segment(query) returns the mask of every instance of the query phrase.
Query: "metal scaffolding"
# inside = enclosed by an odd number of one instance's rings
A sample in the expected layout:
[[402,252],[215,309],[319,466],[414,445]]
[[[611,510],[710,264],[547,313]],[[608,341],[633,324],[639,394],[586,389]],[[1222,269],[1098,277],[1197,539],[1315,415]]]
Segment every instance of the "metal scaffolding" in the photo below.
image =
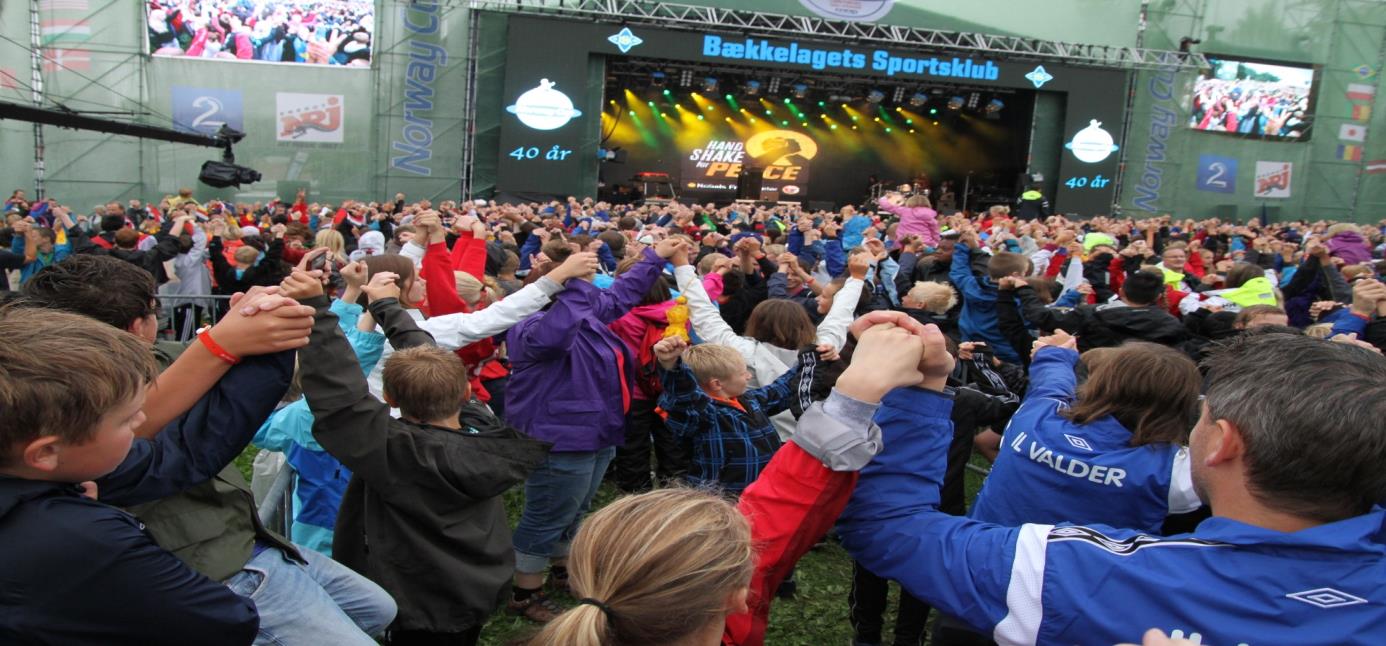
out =
[[673,29],[728,30],[755,36],[855,42],[924,51],[963,52],[1022,60],[1134,70],[1145,69],[1195,69],[1209,65],[1201,54],[1133,47],[1069,43],[1022,37],[950,31],[862,22],[831,21],[816,17],[796,16],[743,10],[635,0],[576,0],[569,2],[548,3],[519,0],[471,0],[470,9],[543,15],[628,24],[640,24]]

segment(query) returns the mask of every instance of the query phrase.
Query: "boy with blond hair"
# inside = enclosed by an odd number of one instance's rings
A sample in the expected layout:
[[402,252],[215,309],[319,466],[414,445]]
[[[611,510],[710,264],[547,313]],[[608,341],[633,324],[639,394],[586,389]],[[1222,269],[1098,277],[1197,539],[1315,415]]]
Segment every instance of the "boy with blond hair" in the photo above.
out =
[[801,370],[799,363],[766,387],[748,390],[751,375],[741,354],[732,347],[713,344],[690,346],[681,337],[667,337],[652,348],[659,363],[663,391],[658,404],[667,416],[666,424],[676,435],[693,440],[693,462],[689,480],[700,485],[718,485],[723,491],[738,495],[757,478],[782,443],[769,418],[790,407]]

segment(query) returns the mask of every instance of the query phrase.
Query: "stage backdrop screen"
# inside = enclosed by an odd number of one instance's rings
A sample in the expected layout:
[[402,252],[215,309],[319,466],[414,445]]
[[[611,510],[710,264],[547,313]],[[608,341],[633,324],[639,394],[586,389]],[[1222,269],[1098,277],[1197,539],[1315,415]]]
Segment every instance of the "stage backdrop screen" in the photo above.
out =
[[1196,84],[1192,99],[1192,114],[1189,125],[1196,130],[1271,139],[1305,140],[1309,138],[1312,121],[1311,101],[1314,85],[1314,71],[1313,67],[1208,56],[1211,68]]
[[368,68],[371,62],[375,15],[374,0],[156,0],[148,3],[147,30],[149,51],[153,56],[228,61],[246,61],[356,67]]

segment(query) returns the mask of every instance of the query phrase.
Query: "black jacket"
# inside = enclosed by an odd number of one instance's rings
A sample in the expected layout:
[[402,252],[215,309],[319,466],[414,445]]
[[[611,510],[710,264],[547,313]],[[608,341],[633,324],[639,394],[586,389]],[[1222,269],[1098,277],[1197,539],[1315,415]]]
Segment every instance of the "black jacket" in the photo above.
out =
[[1024,287],[1015,291],[1022,304],[1022,313],[1029,322],[1046,333],[1062,329],[1078,337],[1079,351],[1102,347],[1115,347],[1128,340],[1138,340],[1176,347],[1187,338],[1187,332],[1179,320],[1158,306],[1130,306],[1120,302],[1098,305],[1083,305],[1076,308],[1046,308],[1032,288]]
[[[547,458],[550,444],[530,439],[502,423],[479,404],[467,404],[459,416],[464,430],[456,431],[392,419],[388,406],[373,397],[325,296],[303,301],[318,309],[310,347],[300,354],[300,380],[315,420],[313,437],[353,473],[336,520],[333,558],[381,585],[397,602],[399,609],[394,629],[439,632],[460,632],[484,623],[506,595],[513,570],[513,547],[501,495]],[[369,308],[397,350],[433,342],[428,334],[418,329],[394,298],[373,302]]]
[[223,243],[221,237],[213,236],[209,242],[208,251],[213,267],[213,277],[216,281],[215,292],[219,294],[232,294],[246,291],[255,286],[275,286],[285,277],[282,265],[283,249],[283,239],[276,239],[271,242],[265,251],[264,257],[256,264],[251,266],[238,276],[234,265],[227,261],[223,252]]
[[[151,440],[135,440],[126,458],[113,472],[97,480],[99,502],[82,497],[75,485],[0,477],[0,644],[248,644],[254,639],[259,623],[254,603],[193,570],[157,543],[140,518],[110,505],[129,505],[167,496],[209,478],[240,452],[283,394],[291,377],[294,352],[244,359],[187,413]],[[216,516],[185,520],[187,527],[208,525],[218,531]]]

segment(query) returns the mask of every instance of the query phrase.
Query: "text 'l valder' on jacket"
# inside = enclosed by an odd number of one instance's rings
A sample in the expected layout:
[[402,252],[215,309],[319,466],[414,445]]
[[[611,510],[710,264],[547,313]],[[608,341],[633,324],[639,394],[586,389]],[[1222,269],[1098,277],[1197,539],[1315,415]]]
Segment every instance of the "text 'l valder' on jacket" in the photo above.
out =
[[[394,629],[439,632],[460,632],[485,622],[507,593],[513,570],[513,551],[501,494],[524,478],[548,456],[548,444],[527,438],[502,423],[475,401],[462,408],[460,431],[392,419],[389,407],[369,394],[366,380],[324,297],[303,300],[318,309],[309,347],[300,352],[300,381],[315,420],[313,438],[352,472],[335,526],[333,558],[382,586],[399,606]],[[400,327],[429,343],[429,336],[419,330],[394,298],[372,302],[370,310],[399,349],[420,343],[403,343]]]
[[1081,425],[1061,415],[1075,400],[1077,351],[1047,346],[1035,353],[1031,366],[1029,391],[1004,431],[1001,450],[969,515],[981,521],[1013,526],[1028,522],[1101,524],[1159,533],[1166,516],[1195,510],[1202,505],[1193,487],[1188,448],[1166,442],[1131,447],[1131,432],[1109,415]]
[[883,449],[861,473],[855,491],[838,524],[844,548],[869,571],[900,583],[907,592],[1001,644],[1112,644],[1135,641],[1150,628],[1200,635],[1202,644],[1380,645],[1386,640],[1386,510],[1379,506],[1362,515],[1296,532],[1279,532],[1216,516],[1202,522],[1193,533],[1162,537],[1112,527],[1035,524],[1008,527],[945,514],[936,509],[951,435],[949,395],[910,387],[887,394],[875,418],[883,434]]

